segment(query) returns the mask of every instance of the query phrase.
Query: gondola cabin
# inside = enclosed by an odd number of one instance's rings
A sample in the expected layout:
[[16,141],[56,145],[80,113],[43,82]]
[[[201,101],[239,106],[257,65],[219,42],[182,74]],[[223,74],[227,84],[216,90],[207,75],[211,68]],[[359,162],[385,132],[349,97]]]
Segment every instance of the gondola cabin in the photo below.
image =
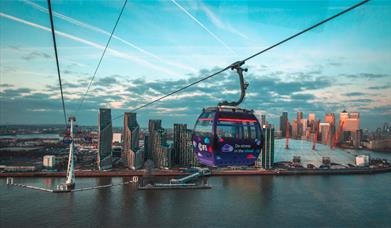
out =
[[217,107],[211,107],[204,109],[196,122],[192,139],[193,149],[201,164],[214,167],[233,166],[249,166],[254,164],[263,146],[263,134],[259,123],[252,110],[248,110],[235,107],[219,106]]

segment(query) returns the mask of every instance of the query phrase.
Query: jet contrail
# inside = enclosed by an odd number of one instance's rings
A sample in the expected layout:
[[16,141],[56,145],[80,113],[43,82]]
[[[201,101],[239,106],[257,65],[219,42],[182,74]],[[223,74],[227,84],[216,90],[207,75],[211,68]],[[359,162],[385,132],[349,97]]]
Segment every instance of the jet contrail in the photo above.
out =
[[[176,77],[182,76],[176,73],[154,65],[146,61],[140,59],[128,54],[109,48],[107,50],[111,55],[125,59],[133,61],[139,64],[165,73],[172,76],[178,76]],[[104,46],[101,45],[94,42],[89,41],[79,37],[69,34],[56,30],[55,33],[60,36],[88,45],[94,47],[98,49],[104,49]],[[46,31],[51,32],[51,29],[47,27],[28,21],[22,19],[17,17],[0,12],[0,16],[20,23]]]
[[[194,72],[198,72],[195,69],[189,66],[165,60],[154,54],[134,44],[119,37],[113,34],[112,38],[117,40],[137,50],[142,53],[159,61],[168,65],[174,66],[183,69]],[[72,24],[103,34],[109,36],[111,35],[110,32],[104,30],[92,25],[85,23],[81,21],[65,15],[57,12],[53,11],[53,15],[66,21]],[[23,0],[23,2],[30,5],[34,8],[42,12],[47,13],[48,13],[48,9],[28,0]]]
[[238,54],[216,35],[205,26],[197,19],[184,8],[174,0],[172,0],[170,1],[174,4],[186,14],[194,21],[199,25],[207,32],[216,40],[221,44],[227,49],[231,52],[237,55]]

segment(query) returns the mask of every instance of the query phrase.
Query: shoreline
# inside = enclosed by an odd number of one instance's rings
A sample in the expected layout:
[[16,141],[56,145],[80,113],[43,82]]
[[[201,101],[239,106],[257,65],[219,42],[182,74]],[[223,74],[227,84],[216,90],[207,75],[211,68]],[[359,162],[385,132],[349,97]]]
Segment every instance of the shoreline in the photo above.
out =
[[[336,175],[343,175],[366,174],[373,174],[380,173],[391,172],[391,166],[387,167],[367,168],[356,168],[334,169],[284,169],[262,170],[226,170],[222,171],[216,170],[212,170],[211,176],[229,176],[266,175]],[[144,170],[138,171],[106,171],[102,172],[98,171],[75,171],[75,177],[121,177],[144,176]],[[0,173],[0,178],[13,177],[65,177],[67,172],[10,172],[8,173]],[[186,173],[179,171],[170,171],[159,170],[151,173],[155,176],[178,176],[187,175],[190,173]]]

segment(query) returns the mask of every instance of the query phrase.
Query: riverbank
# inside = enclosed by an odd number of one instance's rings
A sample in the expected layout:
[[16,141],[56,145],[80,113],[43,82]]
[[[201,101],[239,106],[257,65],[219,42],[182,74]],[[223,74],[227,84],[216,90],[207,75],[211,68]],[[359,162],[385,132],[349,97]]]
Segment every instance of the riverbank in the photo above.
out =
[[[386,167],[366,168],[368,167],[358,168],[330,169],[284,169],[262,170],[212,170],[212,176],[229,176],[252,175],[335,175],[358,174],[373,174],[378,173],[391,172],[391,167],[390,166]],[[98,171],[75,171],[75,177],[119,177],[144,176],[144,170],[139,170],[137,171],[106,171],[102,172]],[[0,173],[0,177],[65,177],[67,173],[63,172],[11,172],[7,173]],[[153,172],[153,175],[158,176],[177,176],[189,174],[180,171],[174,170],[159,170]]]

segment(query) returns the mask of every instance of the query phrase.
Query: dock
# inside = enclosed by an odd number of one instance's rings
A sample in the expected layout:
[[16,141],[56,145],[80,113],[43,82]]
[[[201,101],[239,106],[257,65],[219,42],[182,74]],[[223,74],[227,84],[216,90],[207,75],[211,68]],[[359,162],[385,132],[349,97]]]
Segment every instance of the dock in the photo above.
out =
[[138,182],[138,178],[134,178],[133,180],[116,184],[112,184],[96,186],[73,189],[61,188],[57,187],[57,189],[50,189],[39,187],[28,185],[16,183],[15,184],[12,177],[8,177],[6,181],[7,185],[12,186],[20,187],[30,189],[46,192],[55,193],[68,193],[75,192],[92,190],[99,189],[108,188],[122,185],[126,185]]

